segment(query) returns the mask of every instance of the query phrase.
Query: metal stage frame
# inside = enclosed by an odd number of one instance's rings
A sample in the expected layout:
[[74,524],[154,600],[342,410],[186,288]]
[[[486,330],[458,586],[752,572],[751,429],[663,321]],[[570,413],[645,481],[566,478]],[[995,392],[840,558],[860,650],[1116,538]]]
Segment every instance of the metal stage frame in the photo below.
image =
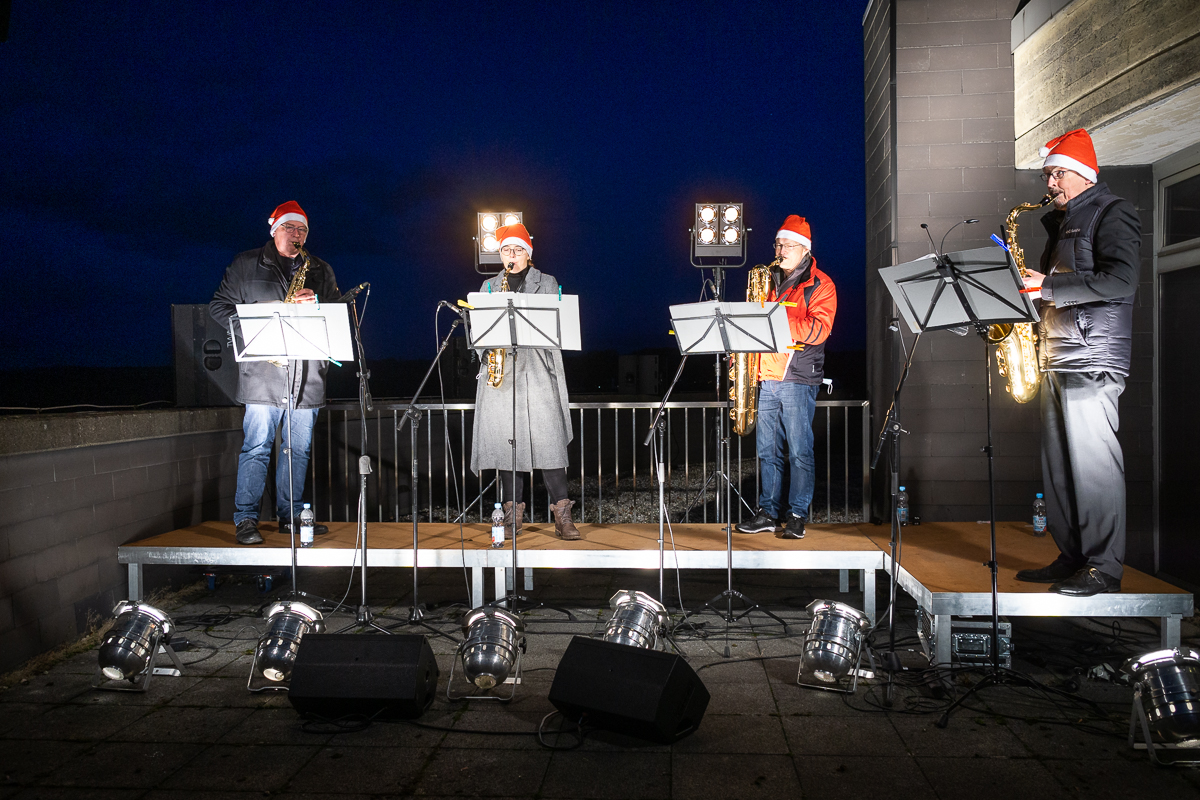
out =
[[[1027,523],[998,523],[1002,579],[998,610],[1002,616],[1139,617],[1159,620],[1163,649],[1179,646],[1181,619],[1193,613],[1193,594],[1127,567],[1122,592],[1077,599],[1047,592],[1044,586],[1018,583],[1011,579],[1017,568],[1051,561],[1057,550],[1048,538],[1035,538],[1026,533]],[[928,523],[909,531],[897,570],[899,586],[913,598],[933,623],[935,663],[951,663],[951,617],[991,617],[988,573],[973,551],[985,526],[968,523]],[[863,610],[873,623],[876,618],[876,571],[890,572],[886,528],[862,524],[810,525],[807,539],[792,542],[764,535],[737,537],[733,554],[734,570],[839,570],[839,591],[850,592],[849,571],[858,571]],[[292,558],[281,534],[264,530],[267,544],[250,547],[233,544],[232,523],[209,523],[118,547],[118,561],[128,567],[130,600],[142,600],[144,568],[149,565],[227,566],[289,568]],[[528,524],[521,537],[529,539],[519,558],[530,589],[532,569],[659,569],[656,524],[580,525],[585,540],[569,543],[553,538],[553,526]],[[418,548],[419,568],[470,569],[472,606],[486,603],[486,571],[494,573],[494,599],[504,598],[509,575],[514,581],[511,550],[488,547],[488,527],[478,524],[464,526],[469,538],[460,542],[457,525],[420,524],[440,546]],[[727,557],[722,526],[715,524],[675,525],[676,550],[668,538],[664,561],[667,570],[725,570]],[[377,523],[369,558],[371,568],[412,568],[414,552],[380,530],[394,524]],[[357,565],[358,550],[330,539],[328,545],[299,550],[296,561],[300,567],[349,567]],[[334,523],[330,526],[346,527],[352,540],[352,523]]]

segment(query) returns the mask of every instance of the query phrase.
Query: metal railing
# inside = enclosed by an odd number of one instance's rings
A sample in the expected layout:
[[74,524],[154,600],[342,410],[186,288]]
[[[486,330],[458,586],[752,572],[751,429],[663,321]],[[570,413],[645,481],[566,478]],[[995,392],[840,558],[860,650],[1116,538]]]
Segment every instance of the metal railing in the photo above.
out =
[[[569,446],[568,481],[576,522],[658,522],[658,486],[651,462],[651,448],[642,445],[658,403],[651,402],[570,403],[573,439]],[[499,497],[495,470],[473,475],[470,464],[474,403],[419,404],[420,418],[417,424],[418,521],[485,521]],[[865,401],[818,401],[813,427],[818,470],[810,518],[813,522],[864,521],[869,515],[869,404]],[[669,402],[665,423],[666,503],[672,521],[717,522],[716,443],[725,402]],[[357,404],[332,404],[323,409],[316,425],[306,493],[320,519],[337,521],[356,519],[361,431]],[[370,521],[411,521],[412,434],[397,431],[404,404],[378,405],[367,417],[367,451],[373,468],[368,480],[367,514]],[[753,435],[742,437],[730,434],[729,468],[736,522],[752,515],[759,494],[759,471]],[[550,520],[549,501],[538,472],[525,478],[527,509],[535,522]]]

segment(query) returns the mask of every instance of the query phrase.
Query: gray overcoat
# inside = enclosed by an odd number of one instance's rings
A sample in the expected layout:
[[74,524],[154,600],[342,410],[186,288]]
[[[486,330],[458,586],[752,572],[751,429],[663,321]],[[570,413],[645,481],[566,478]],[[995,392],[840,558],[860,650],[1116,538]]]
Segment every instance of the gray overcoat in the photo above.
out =
[[[516,470],[564,468],[568,466],[567,446],[573,437],[562,358],[559,350],[522,349],[514,375],[512,350],[508,349],[505,356],[503,383],[495,389],[487,384],[486,354],[481,353],[482,364],[478,379],[471,468],[474,473],[493,469],[512,470],[512,453],[509,442],[513,425],[513,392],[516,391]],[[529,265],[522,289],[523,293],[558,294],[559,285],[555,278]],[[499,292],[502,273],[483,283],[480,292]]]

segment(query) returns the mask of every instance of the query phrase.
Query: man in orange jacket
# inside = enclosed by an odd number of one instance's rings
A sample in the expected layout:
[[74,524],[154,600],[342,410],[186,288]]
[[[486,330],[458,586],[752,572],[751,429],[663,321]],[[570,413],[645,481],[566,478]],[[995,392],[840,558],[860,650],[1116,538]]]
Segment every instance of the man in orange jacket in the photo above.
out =
[[[759,376],[760,385],[756,439],[762,474],[759,507],[753,519],[736,527],[740,533],[758,533],[783,529],[783,538],[802,539],[815,484],[815,462],[812,425],[817,395],[823,379],[825,341],[831,332],[837,305],[835,286],[827,274],[818,269],[811,252],[811,231],[806,219],[791,214],[778,232],[774,244],[782,273],[768,298],[785,303],[793,346],[787,354],[767,353],[760,355]],[[791,472],[786,511],[782,506],[785,445]]]

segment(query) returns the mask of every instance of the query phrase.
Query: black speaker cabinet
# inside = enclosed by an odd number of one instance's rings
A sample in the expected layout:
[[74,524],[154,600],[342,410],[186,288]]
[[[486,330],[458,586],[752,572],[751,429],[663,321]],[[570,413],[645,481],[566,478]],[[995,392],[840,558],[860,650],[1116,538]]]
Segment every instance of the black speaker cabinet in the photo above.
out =
[[381,719],[416,718],[424,712],[435,696],[439,671],[427,638],[419,635],[310,634],[303,637],[292,672],[288,698],[298,713],[332,719],[360,715]]
[[239,370],[228,336],[228,331],[210,316],[207,304],[171,305],[176,396],[176,406],[183,407],[236,406],[235,400]]
[[710,699],[707,689],[692,668],[678,655],[576,636],[571,642],[559,663],[548,699],[565,716],[574,720],[585,716],[585,723],[648,740],[667,743],[674,742],[693,732],[699,725]]

